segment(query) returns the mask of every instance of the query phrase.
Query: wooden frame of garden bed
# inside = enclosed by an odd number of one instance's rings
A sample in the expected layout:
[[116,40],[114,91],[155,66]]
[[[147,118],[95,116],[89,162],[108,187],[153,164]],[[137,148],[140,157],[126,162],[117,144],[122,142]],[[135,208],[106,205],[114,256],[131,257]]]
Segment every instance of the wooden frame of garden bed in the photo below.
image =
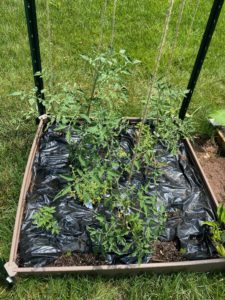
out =
[[219,129],[217,129],[216,134],[216,140],[219,145],[224,152],[225,152],[225,135],[224,131],[223,131]]
[[[87,266],[43,267],[20,267],[16,264],[19,241],[21,229],[26,203],[26,197],[32,178],[32,168],[35,155],[38,149],[40,138],[47,120],[46,116],[44,115],[40,117],[40,122],[32,146],[25,171],[19,199],[13,235],[9,260],[5,265],[5,269],[10,277],[15,277],[16,275],[53,274],[63,273],[92,274],[116,275],[123,274],[130,275],[143,272],[162,273],[167,273],[183,271],[208,272],[220,271],[225,270],[225,259],[221,258],[215,259],[199,260],[175,262],[153,263],[142,264],[118,265]],[[198,170],[208,194],[212,202],[213,207],[216,208],[218,203],[212,189],[209,184],[206,178],[189,140],[185,140],[186,148],[190,158]],[[130,122],[136,122],[140,120],[136,118],[129,118]]]

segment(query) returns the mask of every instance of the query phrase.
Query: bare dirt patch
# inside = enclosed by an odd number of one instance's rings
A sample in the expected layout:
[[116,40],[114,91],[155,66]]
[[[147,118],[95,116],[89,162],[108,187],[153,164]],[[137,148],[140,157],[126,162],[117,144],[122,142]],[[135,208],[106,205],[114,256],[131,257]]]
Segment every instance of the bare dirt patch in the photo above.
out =
[[171,241],[172,242],[166,242],[156,241],[154,244],[154,252],[151,262],[166,262],[181,261],[185,260],[181,253],[178,250],[176,246],[175,242]]
[[225,158],[224,154],[220,150],[217,144],[208,139],[198,138],[194,141],[194,149],[202,167],[209,182],[214,192],[216,197],[219,202],[225,202]]
[[93,265],[94,266],[103,265],[107,264],[104,258],[99,257],[91,253],[71,253],[70,255],[66,254],[61,256],[55,260],[55,261],[51,266],[57,267],[66,266],[89,266]]

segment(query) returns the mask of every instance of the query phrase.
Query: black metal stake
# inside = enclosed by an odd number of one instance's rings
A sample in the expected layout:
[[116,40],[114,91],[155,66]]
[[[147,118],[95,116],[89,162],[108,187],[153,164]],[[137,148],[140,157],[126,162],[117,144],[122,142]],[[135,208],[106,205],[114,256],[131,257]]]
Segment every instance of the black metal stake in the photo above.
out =
[[42,69],[41,64],[41,60],[39,42],[38,31],[37,22],[36,9],[35,0],[24,0],[24,4],[26,17],[27,25],[29,40],[31,54],[33,70],[34,80],[35,86],[37,90],[36,93],[39,115],[41,115],[45,114],[46,110],[44,105],[43,104],[39,99],[44,99],[43,86],[44,88],[43,81],[43,80],[41,76]]
[[207,24],[201,43],[195,62],[189,82],[187,88],[187,90],[189,90],[188,94],[184,97],[180,110],[179,114],[179,118],[183,120],[184,119],[190,103],[196,84],[203,64],[205,58],[215,29],[221,10],[224,3],[224,0],[214,0],[214,1],[209,18]]

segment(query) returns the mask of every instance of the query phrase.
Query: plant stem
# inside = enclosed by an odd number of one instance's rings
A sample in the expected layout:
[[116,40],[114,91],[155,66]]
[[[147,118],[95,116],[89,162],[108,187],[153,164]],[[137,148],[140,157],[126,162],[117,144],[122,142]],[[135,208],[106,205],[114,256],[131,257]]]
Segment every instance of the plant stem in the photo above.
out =
[[96,88],[99,75],[99,71],[97,69],[95,72],[92,88],[91,93],[89,100],[89,103],[87,113],[87,114],[89,118],[92,102],[92,101],[94,97],[94,95]]

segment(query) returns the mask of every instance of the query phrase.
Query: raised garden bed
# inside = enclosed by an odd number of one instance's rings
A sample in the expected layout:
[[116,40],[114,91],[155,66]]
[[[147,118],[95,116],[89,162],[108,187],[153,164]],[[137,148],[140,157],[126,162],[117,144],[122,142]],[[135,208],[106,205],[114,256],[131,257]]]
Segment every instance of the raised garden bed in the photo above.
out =
[[[188,139],[181,141],[181,137],[190,137],[192,130],[191,122],[183,122],[196,83],[222,6],[222,3],[214,3],[189,83],[187,91],[177,91],[161,81],[156,79],[173,9],[173,3],[170,5],[152,79],[148,86],[147,98],[139,95],[143,108],[140,122],[131,119],[129,124],[121,118],[122,111],[129,95],[128,90],[123,81],[124,77],[131,74],[129,67],[139,64],[140,60],[131,60],[122,48],[117,55],[113,50],[113,45],[105,52],[93,58],[85,55],[80,56],[89,64],[92,77],[91,93],[76,84],[71,91],[63,84],[63,94],[54,89],[54,95],[48,94],[43,88],[39,45],[37,27],[35,1],[25,5],[36,90],[36,98],[28,96],[29,103],[36,101],[41,117],[38,129],[27,164],[20,196],[9,262],[4,265],[10,277],[17,274],[54,273],[63,272],[117,274],[122,273],[132,273],[144,271],[167,272],[184,270],[195,271],[212,271],[225,269],[225,259],[218,258],[218,253],[225,257],[223,225],[225,221],[225,211],[221,205],[215,212],[218,202]],[[178,119],[177,101],[181,96],[183,100]],[[50,118],[48,126],[42,115],[46,112]],[[27,98],[22,92],[22,99]]]
[[[198,271],[210,271],[225,270],[225,259],[220,258],[214,253],[213,249],[206,239],[199,223],[202,220],[214,220],[214,211],[218,203],[189,141],[185,140],[182,155],[178,158],[167,153],[166,159],[170,159],[171,163],[163,176],[162,189],[162,198],[167,204],[168,218],[166,231],[160,242],[155,243],[155,255],[147,259],[145,263],[132,263],[129,259],[122,262],[121,258],[109,266],[110,259],[106,262],[101,257],[95,258],[86,250],[86,254],[81,255],[79,249],[74,251],[74,247],[69,247],[68,243],[62,247],[63,251],[57,251],[58,246],[53,247],[51,237],[33,227],[30,218],[31,211],[37,209],[38,201],[32,198],[32,191],[45,183],[34,180],[37,174],[37,156],[40,160],[40,144],[43,137],[43,131],[46,121],[42,118],[40,122],[28,161],[21,190],[13,236],[9,262],[4,265],[10,277],[18,274],[57,273],[71,272],[78,273],[97,273],[114,275],[121,274],[131,274],[139,272],[157,272]],[[64,223],[61,224],[64,229],[64,237],[77,236],[65,231],[65,227],[70,223],[71,210],[75,217],[81,206],[74,203],[67,215],[64,210]],[[80,220],[84,219],[92,210],[84,206]],[[66,153],[61,153],[64,163],[67,157]],[[55,154],[53,150],[49,158],[50,163]],[[54,147],[53,141],[49,141],[49,147]],[[168,247],[173,253],[168,255]],[[67,202],[61,201],[62,207]],[[49,197],[42,195],[44,200]],[[44,166],[47,162],[42,160]],[[74,256],[70,251],[75,252]],[[43,154],[42,159],[46,158]],[[182,259],[180,253],[183,253]],[[68,223],[64,224],[67,219]]]

